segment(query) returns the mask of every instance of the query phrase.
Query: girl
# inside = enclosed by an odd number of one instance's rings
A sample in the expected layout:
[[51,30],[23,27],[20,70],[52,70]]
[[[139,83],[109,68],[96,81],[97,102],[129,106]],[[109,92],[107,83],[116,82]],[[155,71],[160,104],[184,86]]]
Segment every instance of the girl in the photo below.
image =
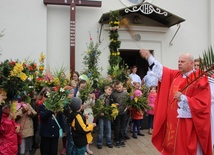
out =
[[10,105],[6,104],[2,109],[2,119],[0,123],[0,154],[5,155],[17,155],[18,151],[18,145],[21,144],[21,141],[18,140],[22,140],[17,137],[20,137],[19,130],[20,132],[20,125],[15,122],[14,117],[15,119],[15,115],[14,111],[13,114],[10,109]]
[[148,132],[151,136],[152,132],[153,126],[154,113],[154,109],[153,111],[154,107],[154,103],[157,96],[156,89],[157,91],[157,87],[155,86],[151,86],[149,90],[148,101],[148,105],[152,108],[147,110],[148,118],[148,126],[149,130],[148,128]]
[[[141,121],[143,118],[143,114],[142,110],[138,110],[135,108],[131,108],[131,116],[133,124],[133,130],[132,128],[133,133],[132,137],[136,139],[137,139],[136,133],[135,130],[136,132],[135,128],[137,128],[137,135],[142,136],[144,136],[144,134],[140,132],[140,127]],[[142,96],[142,92],[139,90],[135,90],[134,93],[134,98],[140,98]]]
[[32,151],[33,139],[34,132],[33,123],[33,119],[32,119],[37,113],[31,106],[30,104],[26,104],[23,102],[19,102],[17,106],[17,111],[16,116],[17,114],[16,121],[16,122],[20,124],[20,130],[22,137],[22,143],[19,147],[19,154],[22,155],[30,155],[30,151]]

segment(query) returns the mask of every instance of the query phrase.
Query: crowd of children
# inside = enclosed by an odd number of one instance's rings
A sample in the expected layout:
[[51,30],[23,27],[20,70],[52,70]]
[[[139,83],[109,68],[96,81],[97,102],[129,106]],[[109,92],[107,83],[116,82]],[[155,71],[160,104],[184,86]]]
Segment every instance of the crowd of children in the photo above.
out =
[[[62,138],[63,148],[60,154],[75,155],[93,154],[89,147],[93,139],[92,133],[95,126],[97,126],[97,134],[96,145],[98,149],[101,149],[105,143],[108,148],[117,147],[125,147],[125,141],[130,138],[127,133],[129,126],[132,133],[132,137],[136,139],[137,135],[144,136],[140,129],[144,115],[143,111],[127,106],[126,101],[128,93],[122,82],[116,81],[111,85],[106,85],[103,91],[101,89],[102,94],[98,94],[92,93],[88,95],[91,97],[84,101],[80,100],[80,90],[85,88],[87,82],[83,79],[78,79],[79,73],[74,71],[73,78],[70,85],[64,88],[70,92],[68,96],[69,101],[64,108],[64,112],[59,112],[55,113],[47,109],[44,103],[47,97],[47,92],[51,90],[48,88],[43,88],[37,96],[33,105],[27,104],[23,102],[18,102],[15,114],[10,111],[11,110],[10,103],[3,107],[0,105],[0,154],[21,155],[33,155],[33,146],[40,147],[40,151],[41,155],[58,155],[59,126],[63,129],[64,133]],[[104,102],[104,106],[109,106],[114,102],[118,109],[118,115],[113,121],[107,118],[104,113],[101,113],[100,117],[95,119],[94,118],[92,107],[96,104],[95,100],[98,98]],[[149,134],[152,134],[154,112],[153,112],[155,97],[156,99],[156,86],[149,87],[148,100],[148,105],[152,108],[147,110],[148,116],[148,122]],[[142,96],[140,80],[140,82],[132,82],[134,91],[134,97],[139,98]],[[5,99],[4,95],[0,94],[0,103]],[[132,76],[136,77],[136,69]],[[112,128],[114,132],[114,136],[112,138]],[[14,115],[16,115],[16,119],[13,119]]]

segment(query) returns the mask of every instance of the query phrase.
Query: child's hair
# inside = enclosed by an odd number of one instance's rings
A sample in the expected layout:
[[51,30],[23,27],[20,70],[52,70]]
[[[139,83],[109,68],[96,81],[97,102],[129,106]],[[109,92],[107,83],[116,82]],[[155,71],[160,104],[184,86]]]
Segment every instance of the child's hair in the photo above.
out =
[[78,84],[78,88],[81,84],[85,84],[86,82],[86,80],[80,80]]
[[135,64],[134,67],[133,65],[131,69],[137,68],[137,66]]
[[108,85],[107,84],[104,88],[105,91],[107,89],[110,88],[112,89],[112,86]]
[[157,86],[152,86],[149,88],[149,93],[154,87],[157,91]]
[[122,82],[120,81],[116,81],[115,84],[115,86],[122,84]]

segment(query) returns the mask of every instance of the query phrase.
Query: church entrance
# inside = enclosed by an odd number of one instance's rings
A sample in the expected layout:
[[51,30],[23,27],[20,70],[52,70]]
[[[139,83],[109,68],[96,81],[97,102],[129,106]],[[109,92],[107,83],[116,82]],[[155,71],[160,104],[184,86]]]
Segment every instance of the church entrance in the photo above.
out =
[[139,51],[140,50],[124,49],[120,49],[119,52],[120,50],[120,55],[122,58],[125,64],[127,64],[131,70],[132,65],[133,66],[137,66],[138,70],[137,69],[137,73],[141,78],[141,79],[146,75],[148,68],[148,62],[140,56]]
[[[135,65],[138,68],[137,73],[141,78],[141,79],[146,75],[148,68],[148,62],[140,56],[139,51],[140,50],[124,49],[120,49],[119,52],[120,50],[120,55],[122,58],[125,64],[127,64],[129,67],[130,68]],[[141,125],[141,129],[148,129],[148,117],[146,113],[144,113],[144,119],[142,121]]]

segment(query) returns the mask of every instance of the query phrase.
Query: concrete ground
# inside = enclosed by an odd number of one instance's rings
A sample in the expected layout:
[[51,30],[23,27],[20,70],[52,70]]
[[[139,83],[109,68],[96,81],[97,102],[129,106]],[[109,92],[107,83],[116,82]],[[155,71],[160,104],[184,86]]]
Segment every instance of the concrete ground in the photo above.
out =
[[[115,148],[117,147],[109,148],[105,145],[101,148],[103,149],[97,149],[96,144],[96,131],[94,134],[94,140],[92,144],[90,144],[90,148],[93,152],[93,155],[160,155],[160,154],[154,147],[151,142],[151,134],[150,136],[147,132],[147,130],[140,130],[146,135],[144,136],[138,136],[137,139],[135,139],[131,137],[132,133],[128,133],[131,138],[125,142],[126,146],[125,147]],[[62,141],[63,140],[59,139],[59,155],[62,148]],[[35,155],[40,155],[39,149],[37,149]]]

